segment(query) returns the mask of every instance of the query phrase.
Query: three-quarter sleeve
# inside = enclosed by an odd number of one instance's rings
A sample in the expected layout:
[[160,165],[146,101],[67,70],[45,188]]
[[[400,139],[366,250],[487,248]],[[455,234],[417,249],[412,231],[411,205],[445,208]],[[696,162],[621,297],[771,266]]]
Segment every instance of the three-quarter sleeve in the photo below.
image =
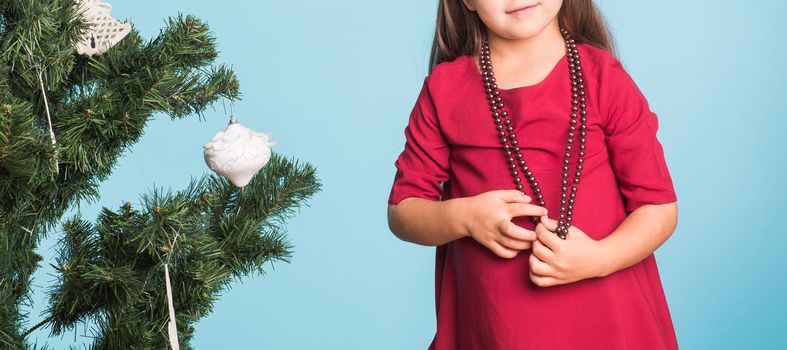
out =
[[404,150],[400,154],[395,162],[396,172],[388,200],[388,204],[397,204],[402,200],[409,197],[415,197],[438,201],[442,193],[442,183],[449,180],[449,166],[450,146],[446,140],[438,122],[435,107],[429,89],[429,76],[425,80],[414,107],[410,115],[408,125],[404,128],[405,140]]
[[612,58],[601,74],[600,80],[599,103],[601,116],[604,121],[602,128],[605,135],[610,158],[610,162],[619,186],[620,192],[625,202],[625,209],[628,214],[644,204],[661,204],[673,202],[677,200],[671,176],[666,163],[663,148],[657,136],[659,122],[656,114],[650,110],[649,104],[636,84],[617,59]]

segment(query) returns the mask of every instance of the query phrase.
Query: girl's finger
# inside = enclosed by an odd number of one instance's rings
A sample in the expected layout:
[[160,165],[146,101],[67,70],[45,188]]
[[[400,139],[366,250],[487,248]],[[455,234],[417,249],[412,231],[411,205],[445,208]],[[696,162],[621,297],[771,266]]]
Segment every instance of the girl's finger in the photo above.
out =
[[517,190],[501,190],[497,193],[499,193],[499,198],[503,200],[504,202],[509,203],[528,203],[533,199],[529,196],[528,196]]
[[506,220],[501,223],[500,231],[507,236],[519,240],[523,240],[532,241],[536,239],[536,235],[534,231],[529,230],[525,229],[511,221]]
[[527,216],[542,216],[547,215],[547,209],[544,207],[528,203],[510,203],[506,205],[508,215],[512,217]]
[[489,244],[488,248],[495,254],[500,257],[508,259],[514,258],[520,251],[512,249],[506,247],[502,245],[498,242],[493,240]]
[[535,240],[531,246],[532,252],[539,260],[543,261],[548,264],[551,264],[555,257],[555,254],[539,240]]
[[535,273],[531,270],[529,273],[530,280],[538,286],[543,287],[547,287],[557,285],[561,282],[555,278],[547,276],[541,276]]
[[501,234],[498,238],[498,242],[503,246],[510,249],[519,250],[531,249],[531,242],[529,241],[520,240],[511,238]]
[[552,219],[547,216],[543,216],[545,217],[542,217],[541,223],[543,223],[547,229],[551,231],[555,231],[557,227],[558,222],[557,221]]
[[560,249],[561,244],[563,243],[561,239],[553,232],[547,229],[547,227],[542,223],[537,223],[535,231],[538,239],[547,247],[552,251],[558,253]]
[[530,268],[532,272],[540,276],[549,277],[554,277],[554,269],[549,265],[543,261],[539,260],[532,252],[529,258]]

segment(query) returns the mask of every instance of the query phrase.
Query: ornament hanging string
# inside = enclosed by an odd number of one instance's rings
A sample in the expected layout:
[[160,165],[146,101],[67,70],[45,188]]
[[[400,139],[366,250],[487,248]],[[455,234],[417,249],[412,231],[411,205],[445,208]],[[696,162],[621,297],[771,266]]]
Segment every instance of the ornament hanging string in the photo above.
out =
[[32,55],[32,51],[25,43],[24,47],[28,56],[31,66],[35,68],[37,75],[42,96],[48,123],[49,131],[52,144],[55,153],[53,158],[55,167],[55,173],[59,176],[59,169],[58,154],[56,144],[56,137],[53,129],[51,117],[48,100],[43,79],[43,74],[40,65],[36,63]]
[[[229,105],[230,111],[229,116],[230,114],[230,119],[229,124],[237,123],[237,121],[234,116],[234,102],[231,100],[229,100]],[[227,107],[225,102],[226,98],[225,98],[223,99],[222,100],[222,104],[223,110],[225,115],[227,115]]]
[[169,274],[168,263],[164,263],[164,267],[166,287],[168,307],[169,318],[168,327],[168,334],[170,343],[172,350],[179,350],[179,344],[177,332],[176,319],[175,315],[174,306],[172,294],[171,283]]
[[164,268],[166,295],[167,295],[168,311],[169,318],[167,326],[169,342],[172,350],[179,350],[179,342],[178,338],[176,320],[171,283],[171,279],[169,273],[169,265],[171,257],[174,253],[175,245],[179,235],[179,230],[169,245],[169,252],[167,253],[166,262],[159,254],[158,258],[162,263]]

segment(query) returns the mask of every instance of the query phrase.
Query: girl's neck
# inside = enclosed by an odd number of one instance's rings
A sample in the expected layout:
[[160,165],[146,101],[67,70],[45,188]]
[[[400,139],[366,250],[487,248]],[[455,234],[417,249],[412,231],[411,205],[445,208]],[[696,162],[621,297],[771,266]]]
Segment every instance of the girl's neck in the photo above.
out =
[[500,37],[491,31],[487,30],[487,35],[490,49],[497,61],[503,63],[513,60],[527,66],[538,66],[541,62],[548,61],[553,61],[562,57],[565,53],[565,43],[556,19],[540,32],[529,38],[523,39],[511,39]]

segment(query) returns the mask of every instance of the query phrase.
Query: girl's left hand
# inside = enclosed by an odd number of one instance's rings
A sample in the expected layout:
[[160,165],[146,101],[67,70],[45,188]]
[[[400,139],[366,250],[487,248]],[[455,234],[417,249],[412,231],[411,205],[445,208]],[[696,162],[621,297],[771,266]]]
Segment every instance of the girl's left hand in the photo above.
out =
[[588,278],[604,276],[604,261],[605,255],[602,250],[602,243],[593,239],[577,227],[571,225],[564,241],[553,232],[557,227],[557,221],[543,216],[541,222],[537,224],[535,230],[537,238],[532,244],[532,252],[529,259],[530,267],[530,279],[537,285],[543,287],[569,283]]

